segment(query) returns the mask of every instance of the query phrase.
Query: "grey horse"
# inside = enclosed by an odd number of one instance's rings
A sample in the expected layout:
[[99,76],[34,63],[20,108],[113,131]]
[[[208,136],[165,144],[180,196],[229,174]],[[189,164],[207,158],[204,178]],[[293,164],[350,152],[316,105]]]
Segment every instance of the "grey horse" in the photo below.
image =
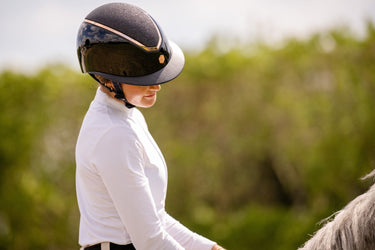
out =
[[[314,234],[299,250],[375,250],[375,184],[373,184],[367,192],[360,195],[350,202],[341,210],[337,212],[325,220],[325,225]],[[375,177],[375,170],[363,178],[363,179]]]

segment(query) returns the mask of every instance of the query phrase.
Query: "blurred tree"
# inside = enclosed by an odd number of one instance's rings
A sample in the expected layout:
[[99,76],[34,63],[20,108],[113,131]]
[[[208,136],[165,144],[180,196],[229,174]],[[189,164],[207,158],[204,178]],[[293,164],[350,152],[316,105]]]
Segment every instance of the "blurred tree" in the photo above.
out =
[[0,167],[0,249],[71,249],[77,247],[78,222],[77,221],[78,213],[75,201],[74,172],[74,145],[83,113],[91,96],[81,77],[74,72],[61,65],[55,65],[41,71],[36,75],[30,76],[9,72],[3,72],[0,77],[0,104],[2,108],[2,113],[0,119]]

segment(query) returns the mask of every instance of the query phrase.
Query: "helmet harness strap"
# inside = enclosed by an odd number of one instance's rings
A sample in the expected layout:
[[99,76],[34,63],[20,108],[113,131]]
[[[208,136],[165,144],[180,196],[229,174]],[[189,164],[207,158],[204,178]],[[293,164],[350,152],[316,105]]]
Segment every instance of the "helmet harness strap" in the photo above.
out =
[[109,87],[104,83],[98,79],[95,75],[96,74],[90,74],[91,76],[103,86],[109,90],[110,92],[114,92],[115,94],[115,96],[114,97],[119,100],[124,102],[126,107],[130,109],[131,108],[135,107],[136,106],[130,103],[129,103],[125,96],[121,87],[121,84],[118,82],[111,81],[114,87],[114,89]]
[[126,107],[130,109],[136,106],[130,103],[129,103],[125,96],[121,87],[121,84],[117,82],[112,81],[112,83],[114,87],[114,89],[109,87],[105,84],[100,81],[93,75],[92,75],[99,83],[110,91],[115,93],[115,95],[114,97],[119,100],[124,102]]
[[114,85],[114,90],[111,90],[111,92],[115,92],[115,98],[124,102],[126,107],[130,109],[131,108],[136,107],[133,104],[129,103],[125,96],[123,92],[123,89],[121,88],[121,84],[117,82],[112,81],[113,87]]

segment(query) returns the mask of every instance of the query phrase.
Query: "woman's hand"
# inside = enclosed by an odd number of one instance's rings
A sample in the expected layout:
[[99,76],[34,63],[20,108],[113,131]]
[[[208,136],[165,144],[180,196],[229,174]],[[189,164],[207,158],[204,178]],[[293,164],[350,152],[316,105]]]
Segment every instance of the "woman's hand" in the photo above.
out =
[[214,245],[212,249],[213,250],[226,250],[224,248],[218,245]]

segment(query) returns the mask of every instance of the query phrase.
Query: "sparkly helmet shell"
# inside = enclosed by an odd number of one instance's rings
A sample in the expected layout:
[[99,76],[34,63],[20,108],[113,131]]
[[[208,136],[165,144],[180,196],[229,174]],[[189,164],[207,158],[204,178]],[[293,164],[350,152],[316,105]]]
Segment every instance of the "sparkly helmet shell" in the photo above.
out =
[[184,67],[184,55],[180,48],[174,43],[167,39],[156,22],[148,13],[136,6],[124,3],[111,3],[100,6],[87,15],[79,29],[77,39],[77,50],[80,66],[83,73],[88,73],[96,79],[94,75],[99,75],[109,80],[116,82],[134,85],[145,86],[161,84],[169,81],[178,76]]

